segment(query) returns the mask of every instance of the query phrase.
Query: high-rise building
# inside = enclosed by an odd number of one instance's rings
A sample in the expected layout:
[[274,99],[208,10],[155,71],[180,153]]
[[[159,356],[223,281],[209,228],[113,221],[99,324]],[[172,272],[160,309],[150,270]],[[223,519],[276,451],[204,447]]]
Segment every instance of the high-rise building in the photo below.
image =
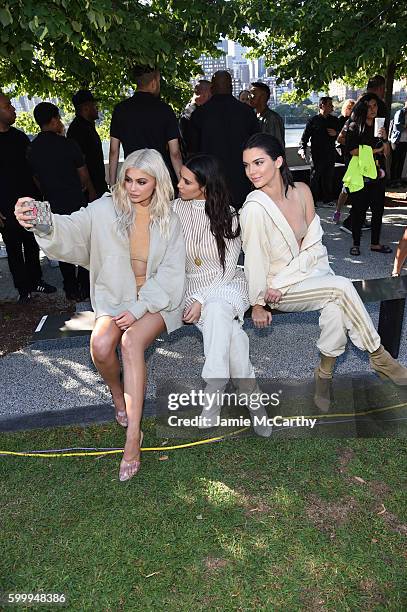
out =
[[242,84],[243,88],[247,88],[250,82],[249,67],[247,63],[243,61],[237,62],[235,61],[233,65],[233,70],[234,76],[240,80]]
[[227,56],[228,52],[228,40],[226,39],[220,39],[220,40],[217,44],[218,49],[221,49]]
[[332,81],[329,86],[329,95],[333,97],[336,96],[340,102],[341,101],[349,98],[354,99],[358,98],[362,90],[352,88],[340,81]]
[[245,57],[244,57],[247,51],[247,48],[242,46],[241,44],[234,42],[234,46],[232,55],[233,55],[236,61],[240,61],[245,60],[246,62]]
[[243,88],[241,80],[238,78],[233,78],[232,76],[232,92],[233,96],[238,97],[240,92]]
[[248,64],[250,73],[250,81],[256,81],[261,78],[265,76],[266,71],[265,66],[265,62],[264,58],[260,58],[252,60],[248,60]]
[[226,61],[226,57],[224,56],[217,58],[210,57],[205,55],[201,55],[199,59],[199,63],[202,67],[203,73],[206,79],[210,79],[216,71],[221,70],[227,70]]

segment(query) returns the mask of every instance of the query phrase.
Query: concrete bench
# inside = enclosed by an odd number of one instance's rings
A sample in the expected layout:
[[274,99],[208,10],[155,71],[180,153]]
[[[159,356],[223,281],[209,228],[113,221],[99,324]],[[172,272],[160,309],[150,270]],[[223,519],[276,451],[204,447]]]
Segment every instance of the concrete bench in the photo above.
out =
[[[380,302],[380,307],[378,331],[383,344],[393,357],[398,357],[407,292],[407,275],[397,278],[387,278],[353,281],[353,284],[364,303],[371,303]],[[87,311],[73,314],[44,316],[39,323],[32,337],[32,341],[56,339],[77,336],[90,335],[94,324],[94,312]],[[244,257],[242,252],[238,262],[241,266],[244,262]],[[245,314],[246,319],[251,316],[251,308]],[[274,314],[286,314],[277,310],[270,310]]]

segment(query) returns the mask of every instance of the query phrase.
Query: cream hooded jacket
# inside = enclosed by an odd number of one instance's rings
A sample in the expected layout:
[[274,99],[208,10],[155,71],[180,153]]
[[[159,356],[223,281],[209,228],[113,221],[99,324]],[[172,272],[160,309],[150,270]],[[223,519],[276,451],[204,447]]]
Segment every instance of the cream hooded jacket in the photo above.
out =
[[240,212],[240,220],[242,231],[242,245],[245,256],[245,273],[248,281],[250,302],[252,306],[258,304],[265,306],[264,294],[267,288],[279,289],[284,295],[294,285],[310,277],[323,276],[334,273],[330,267],[326,248],[322,243],[322,237],[323,233],[318,215],[314,216],[300,247],[291,227],[281,211],[271,198],[261,191],[257,190],[249,194]]
[[140,290],[137,298],[135,277],[131,266],[129,238],[118,231],[117,224],[117,215],[110,194],[105,195],[71,215],[52,214],[52,227],[49,233],[45,235],[34,230],[34,234],[41,249],[51,258],[82,266],[90,271],[90,296],[96,318],[105,315],[116,316],[128,309],[138,320],[147,312],[155,313],[160,312],[165,322],[168,333],[181,326],[184,303],[185,263],[185,245],[179,217],[171,210],[168,238],[161,236],[157,225],[150,225],[150,242],[145,283]]

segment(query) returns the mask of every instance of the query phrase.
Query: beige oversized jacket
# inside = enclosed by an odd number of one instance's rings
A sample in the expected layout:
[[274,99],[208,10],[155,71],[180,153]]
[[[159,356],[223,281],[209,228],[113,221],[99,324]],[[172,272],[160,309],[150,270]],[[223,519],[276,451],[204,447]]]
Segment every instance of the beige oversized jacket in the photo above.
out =
[[130,260],[130,249],[128,237],[118,232],[116,223],[117,215],[110,194],[105,195],[71,215],[52,214],[53,226],[49,234],[45,235],[34,231],[37,242],[43,251],[51,258],[79,265],[89,270],[91,302],[96,318],[105,315],[115,316],[128,309],[138,320],[147,312],[154,313],[158,312],[162,315],[169,333],[182,325],[182,314],[184,306],[185,263],[185,245],[179,217],[172,210],[170,221],[169,238],[162,237],[157,226],[150,226],[150,243],[146,274],[146,282],[140,290],[138,300],[136,293],[136,283]]
[[300,248],[292,229],[283,214],[270,197],[261,191],[257,190],[249,194],[240,212],[240,220],[242,231],[242,245],[245,256],[245,272],[249,287],[249,297],[251,305],[259,304],[265,306],[264,294],[267,288],[279,289],[284,295],[290,287],[310,277],[323,276],[334,273],[330,267],[326,248],[322,243],[322,237],[323,233],[318,215],[314,217],[303,240]]

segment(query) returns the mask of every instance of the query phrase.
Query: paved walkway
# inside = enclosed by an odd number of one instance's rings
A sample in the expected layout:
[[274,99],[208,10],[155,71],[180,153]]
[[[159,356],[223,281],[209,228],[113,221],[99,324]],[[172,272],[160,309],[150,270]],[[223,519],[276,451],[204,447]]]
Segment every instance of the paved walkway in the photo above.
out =
[[[75,420],[75,414],[88,414],[91,420],[104,420],[113,417],[109,394],[90,360],[87,336],[62,340],[37,342],[28,347],[0,359],[0,369],[2,384],[0,392],[0,430],[8,428],[6,423],[22,416],[45,414],[56,416],[59,424],[66,422],[67,414],[71,415],[68,419]],[[318,337],[318,313],[298,313],[275,317],[271,329],[255,330],[250,320],[244,323],[250,338],[251,357],[258,376],[265,379],[310,380],[319,355],[315,344]],[[160,338],[149,351],[148,364],[149,373],[146,412],[154,411],[156,386],[165,380],[190,378],[198,381],[203,362],[201,337],[195,328],[188,327],[178,331],[167,338]],[[331,221],[332,210],[318,209],[325,232],[324,240],[329,252],[331,264],[335,272],[353,279],[362,279],[386,277],[390,275],[393,256],[373,253],[369,249],[369,232],[363,233],[362,256],[355,258],[348,255],[352,237],[344,233]],[[386,208],[381,240],[395,248],[407,224],[407,207]],[[349,350],[338,360],[337,375],[369,371],[367,356],[349,343]],[[0,259],[0,300],[15,300],[15,295],[5,259]],[[43,261],[45,280],[61,287],[60,272]],[[399,360],[407,365],[407,326],[404,326]],[[367,307],[377,325],[378,305],[374,304]]]

